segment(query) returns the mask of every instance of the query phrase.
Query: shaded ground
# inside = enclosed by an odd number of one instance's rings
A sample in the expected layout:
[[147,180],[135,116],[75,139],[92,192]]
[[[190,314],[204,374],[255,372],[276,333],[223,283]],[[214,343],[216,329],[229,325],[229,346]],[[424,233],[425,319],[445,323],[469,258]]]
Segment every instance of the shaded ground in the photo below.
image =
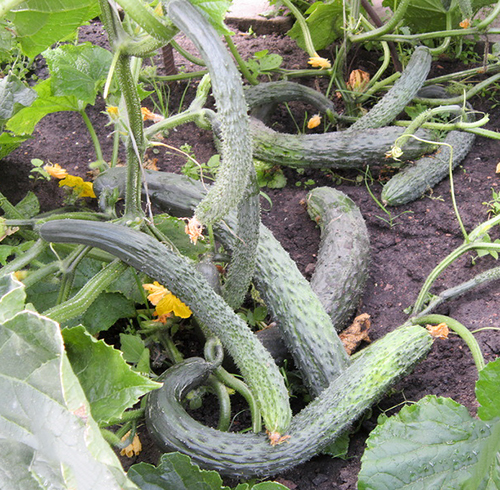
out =
[[[341,190],[351,197],[361,209],[370,233],[372,259],[371,272],[358,313],[369,313],[372,321],[371,339],[375,340],[404,322],[407,318],[403,310],[414,301],[426,277],[438,262],[462,242],[460,230],[451,205],[449,180],[444,181],[423,199],[394,210],[392,227],[387,222],[388,217],[370,196],[364,184],[355,182],[358,173],[351,172],[333,176],[321,171],[307,171],[300,175],[293,171],[284,170],[289,182],[283,190],[264,189],[272,202],[272,208],[264,199],[262,219],[288,251],[306,277],[310,277],[315,261],[319,240],[319,230],[309,218],[301,202],[309,188],[308,181],[313,180],[315,185],[329,185]],[[377,414],[407,400],[415,401],[427,394],[451,397],[474,413],[476,409],[474,391],[476,371],[470,354],[461,340],[453,336],[448,340],[437,340],[428,358],[387,397],[379,404],[353,437],[349,457],[346,461],[320,456],[281,475],[276,479],[292,489],[346,490],[355,488],[364,441],[376,422]],[[86,176],[88,163],[95,159],[91,141],[79,116],[72,113],[61,113],[48,116],[38,125],[33,138],[0,163],[0,189],[16,203],[30,188],[37,193],[45,210],[53,208],[64,195],[55,182],[36,182],[28,178],[31,159],[38,158],[60,164],[73,173]],[[494,171],[500,158],[500,143],[478,137],[472,151],[454,175],[456,197],[465,226],[469,231],[488,217],[487,208],[482,203],[491,199],[491,189],[498,189],[500,178]],[[449,315],[472,329],[498,325],[500,290],[498,282],[478,289],[441,307],[437,312]],[[281,54],[287,67],[306,67],[306,55],[288,38],[275,35],[258,38],[237,34],[236,40],[244,57],[262,49]],[[189,143],[198,161],[205,162],[215,152],[211,133],[190,124],[171,132],[166,143],[177,148]],[[439,278],[433,291],[438,292],[464,281],[496,264],[492,257],[482,258],[473,266],[469,255],[460,259]],[[103,101],[99,100],[96,106],[89,110],[89,115],[100,135],[106,158],[111,156],[111,142]],[[483,330],[477,337],[487,361],[492,360],[500,354],[500,333]],[[160,170],[179,170],[186,158],[169,150],[148,154],[155,159]],[[170,111],[176,111],[185,92],[185,105],[193,95],[195,82],[186,91],[182,83],[170,87]],[[484,110],[490,114],[489,129],[499,128],[500,108],[491,108],[490,102],[476,98],[472,102],[476,110]],[[159,453],[146,440],[143,454],[131,462],[143,461],[156,462]],[[366,57],[358,59],[355,55],[351,60],[352,68],[362,68],[372,72],[376,65]],[[93,24],[84,31],[82,40],[102,38],[102,30],[98,24]],[[453,68],[443,60],[433,66],[434,75]],[[379,197],[381,186],[374,182],[372,190]],[[189,63],[178,60],[178,64],[190,69]],[[275,121],[291,130],[289,122]]]

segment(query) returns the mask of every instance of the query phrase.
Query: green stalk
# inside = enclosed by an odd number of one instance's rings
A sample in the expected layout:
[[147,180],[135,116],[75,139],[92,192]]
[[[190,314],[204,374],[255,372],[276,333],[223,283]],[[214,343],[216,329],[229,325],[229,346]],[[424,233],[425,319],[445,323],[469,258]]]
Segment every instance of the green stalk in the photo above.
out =
[[430,273],[420,291],[416,301],[412,309],[412,316],[417,316],[422,309],[427,299],[429,291],[438,276],[451,264],[462,255],[471,250],[485,250],[489,251],[494,250],[500,252],[500,244],[485,242],[473,242],[469,243],[464,243],[453,251],[435,267],[433,271]]
[[403,18],[407,8],[411,0],[402,0],[399,4],[396,10],[393,15],[388,21],[388,22],[379,28],[372,30],[369,32],[356,35],[348,35],[350,42],[363,42],[371,40],[378,38],[389,32],[395,29],[399,23]]
[[482,370],[485,366],[485,362],[479,346],[472,333],[462,324],[454,319],[444,315],[432,314],[434,315],[428,315],[411,319],[412,324],[424,325],[429,324],[437,324],[444,323],[452,330],[460,336],[465,342],[469,348],[473,357],[478,372]]
[[57,306],[67,301],[73,285],[76,269],[90,249],[90,247],[81,245],[76,248],[71,254],[62,261],[61,269],[63,273],[57,301]]
[[158,40],[168,42],[178,33],[178,29],[169,22],[164,24],[154,13],[153,10],[142,1],[132,0],[117,0],[116,3],[121,6],[126,13],[149,34]]
[[[443,41],[438,47],[430,49],[431,54],[434,56],[438,56],[445,52],[448,48],[450,44],[451,38],[452,37],[446,37]],[[449,10],[446,13],[446,30],[451,30],[452,22],[451,14]]]
[[479,35],[486,35],[491,36],[500,34],[500,29],[496,28],[490,29],[488,31],[482,32],[477,28],[471,28],[465,29],[459,28],[461,29],[455,29],[425,33],[411,34],[407,35],[397,34],[398,35],[390,34],[386,34],[381,36],[376,40],[381,41],[408,42],[411,43],[427,40],[450,37],[461,37]]
[[45,311],[44,315],[62,324],[85,313],[92,304],[102,292],[126,270],[127,265],[116,259],[108,264],[85,284],[72,298]]
[[[0,208],[3,210],[5,218],[15,220],[23,220],[27,219],[27,216],[20,212],[7,198],[4,194],[0,192]],[[20,236],[26,240],[37,240],[37,234],[29,230],[22,229],[17,232]]]
[[379,91],[386,86],[391,84],[401,77],[401,72],[395,72],[395,73],[384,79],[376,83],[364,92],[362,96],[358,100],[359,103],[363,103],[373,95]]
[[241,57],[230,35],[225,35],[224,38],[241,72],[248,82],[252,85],[258,85],[259,83],[253,75],[252,75],[243,59]]
[[46,250],[48,244],[39,238],[32,246],[21,255],[17,257],[4,266],[0,270],[0,277],[5,276],[21,269],[29,264],[37,257]]
[[170,44],[171,44],[174,49],[182,56],[187,60],[199,66],[206,66],[206,64],[204,60],[193,55],[183,48],[174,40],[172,40]]
[[426,80],[424,86],[439,84],[457,79],[462,79],[469,76],[474,75],[480,75],[500,71],[500,63],[497,62],[470,69],[464,70],[441,76],[432,78]]
[[96,167],[101,171],[107,170],[108,166],[104,160],[101,145],[94,128],[84,108],[78,111],[83,119],[90,135],[94,146],[98,166]]
[[215,376],[211,375],[208,379],[208,384],[216,396],[217,396],[219,408],[219,417],[217,429],[221,431],[227,432],[229,430],[231,422],[231,403],[229,394],[227,389],[223,382],[222,382]]
[[196,78],[200,78],[207,74],[209,70],[200,70],[198,71],[185,73],[181,73],[173,75],[154,75],[153,77],[146,77],[142,76],[140,77],[141,81],[148,82],[153,78],[157,81],[168,82],[177,81],[188,80]]
[[282,2],[292,13],[298,22],[302,32],[304,38],[304,42],[306,50],[310,57],[317,57],[318,55],[316,52],[311,36],[309,28],[305,19],[300,10],[293,4],[291,0],[282,0]]

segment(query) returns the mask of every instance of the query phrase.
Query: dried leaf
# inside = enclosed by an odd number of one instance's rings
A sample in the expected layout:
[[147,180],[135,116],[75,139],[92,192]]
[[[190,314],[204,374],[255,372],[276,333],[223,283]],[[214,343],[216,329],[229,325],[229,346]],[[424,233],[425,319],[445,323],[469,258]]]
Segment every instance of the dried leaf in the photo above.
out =
[[371,325],[370,314],[364,313],[355,318],[352,324],[342,332],[339,336],[348,354],[351,355],[359,346],[363,341],[367,342],[371,342],[369,335],[369,330]]

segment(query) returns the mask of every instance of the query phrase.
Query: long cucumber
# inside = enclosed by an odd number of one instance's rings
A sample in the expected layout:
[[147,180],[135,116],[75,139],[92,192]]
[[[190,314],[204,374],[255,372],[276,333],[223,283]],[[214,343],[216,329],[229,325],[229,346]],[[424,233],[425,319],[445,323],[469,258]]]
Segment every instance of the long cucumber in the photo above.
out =
[[312,402],[294,417],[287,433],[288,438],[280,444],[272,446],[263,434],[221,432],[205,426],[191,418],[183,408],[181,401],[183,395],[210,372],[211,364],[201,359],[191,359],[166,371],[163,377],[163,387],[150,393],[148,397],[146,415],[148,429],[161,449],[165,451],[180,451],[190,456],[194,462],[205,468],[214,469],[224,474],[248,478],[269,476],[286,470],[308,460],[319,452],[333,439],[344,431],[384,394],[391,385],[410,372],[417,363],[426,356],[432,345],[431,335],[423,328],[416,325],[397,329],[371,345],[327,388]]
[[272,358],[245,323],[222,299],[210,286],[204,277],[182,257],[175,254],[168,248],[148,235],[121,225],[68,219],[46,222],[39,227],[40,236],[46,241],[59,243],[79,243],[99,248],[112,254],[124,262],[163,284],[174,294],[187,304],[201,323],[219,338],[232,357],[259,403],[265,425],[269,431],[282,433],[287,429],[291,416],[287,390],[282,376]]

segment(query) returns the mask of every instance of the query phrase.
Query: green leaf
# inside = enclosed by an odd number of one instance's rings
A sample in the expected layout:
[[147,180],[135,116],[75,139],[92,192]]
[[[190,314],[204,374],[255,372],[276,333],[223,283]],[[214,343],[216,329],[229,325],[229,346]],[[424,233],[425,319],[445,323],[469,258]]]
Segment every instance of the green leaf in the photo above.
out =
[[23,285],[7,277],[0,281],[0,386],[0,466],[2,470],[2,488],[29,490],[75,488],[82,490],[101,490],[138,489],[127,478],[116,456],[102,437],[96,424],[90,415],[89,405],[66,357],[59,327],[57,323],[35,312],[24,310],[11,317],[12,311],[18,309]]
[[10,133],[2,133],[0,136],[0,160],[16,149],[23,142],[30,138],[30,135],[24,136],[20,136],[14,135]]
[[[343,24],[343,7],[341,1],[337,0],[324,5],[323,2],[316,2],[307,10],[306,14],[309,14],[306,20],[311,36],[313,44],[316,50],[320,50],[326,48],[343,34],[342,28]],[[305,50],[305,46],[303,34],[299,24],[296,22],[287,34],[296,41],[299,47]]]
[[31,105],[37,97],[37,93],[32,89],[27,86],[15,76],[10,74],[0,80],[0,128],[17,112],[24,107],[27,107]]
[[121,318],[128,318],[136,316],[136,310],[134,304],[120,293],[101,293],[91,306],[84,314],[81,319],[81,323],[86,326],[87,330],[92,336],[99,332],[107,330],[111,327]]
[[3,322],[13,317],[17,313],[23,310],[26,296],[23,284],[12,275],[0,277],[0,322]]
[[84,103],[93,105],[99,90],[103,87],[112,61],[112,55],[108,50],[88,43],[75,46],[70,44],[47,50],[41,54],[46,58],[51,77],[52,94],[56,96],[73,96]]
[[[500,444],[500,428],[499,419],[495,419],[494,423],[488,423],[472,418],[466,408],[450,399],[427,396],[415,404],[406,406],[396,415],[388,419],[373,430],[367,441],[367,448],[362,458],[362,466],[359,475],[358,486],[359,490],[372,489],[410,490],[428,488],[450,489],[449,490],[468,488],[477,490],[483,488],[500,488],[491,484],[499,482],[498,463]],[[490,486],[484,486],[489,482]]]
[[120,333],[120,348],[123,354],[125,360],[130,363],[136,363],[140,360],[143,353],[146,348],[143,340],[137,335],[128,334]]
[[190,0],[191,3],[200,9],[219,34],[223,35],[232,34],[228,29],[224,22],[228,10],[232,2],[231,0]]
[[121,352],[106,344],[101,340],[97,340],[88,333],[83,326],[64,329],[62,332],[69,360],[89,401],[92,415],[98,424],[105,425],[114,420],[120,418],[125,410],[133,406],[142,395],[162,385],[132,371],[130,367],[123,358]]
[[40,204],[38,199],[35,193],[30,190],[26,195],[20,202],[16,204],[15,208],[22,214],[24,218],[28,219],[33,217],[40,213]]
[[52,95],[50,78],[41,82],[35,87],[38,97],[32,105],[19,111],[15,116],[10,119],[6,125],[7,129],[19,135],[26,134],[32,134],[37,123],[44,117],[49,114],[62,111],[79,111],[78,100],[74,97],[60,97]]
[[[194,464],[188,456],[176,452],[172,453],[163,454],[157,467],[144,463],[135,464],[129,469],[128,474],[129,478],[139,486],[143,490],[190,490],[194,489],[211,490],[230,490],[228,486],[223,486],[222,480],[219,474],[215,471],[201,470],[198,466]],[[264,482],[250,487],[256,490],[286,490],[286,487],[278,483],[272,482]],[[237,486],[235,490],[249,490],[249,485],[245,483]]]
[[62,40],[71,35],[83,24],[99,15],[100,11],[98,0],[60,0],[56,1],[48,0],[28,0],[10,12],[9,17],[14,24],[18,40],[24,53],[31,59],[56,42]]
[[500,417],[500,357],[494,361],[489,363],[479,372],[478,379],[476,383],[476,396],[480,406],[478,409],[478,416],[484,421],[490,420],[496,417]]
[[25,241],[17,245],[8,245],[0,244],[0,264],[4,266],[7,262],[8,258],[13,255],[19,255],[27,250],[32,246],[34,242],[30,241]]

